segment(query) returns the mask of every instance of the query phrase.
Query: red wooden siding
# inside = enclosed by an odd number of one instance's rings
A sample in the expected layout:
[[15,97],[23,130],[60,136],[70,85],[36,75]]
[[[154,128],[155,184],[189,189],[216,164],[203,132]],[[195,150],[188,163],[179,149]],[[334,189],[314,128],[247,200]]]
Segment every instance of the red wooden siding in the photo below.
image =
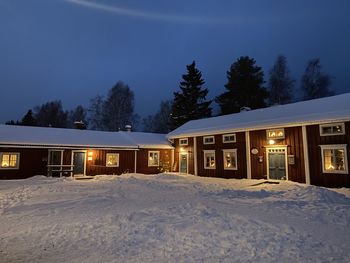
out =
[[341,144],[347,144],[348,170],[350,169],[349,164],[350,166],[350,122],[346,122],[345,127],[346,135],[326,136],[320,136],[319,125],[312,125],[307,127],[308,148],[309,158],[310,174],[310,178],[311,184],[320,186],[333,187],[350,187],[350,174],[336,174],[330,173],[324,174],[322,168],[322,163],[321,150],[320,145]]
[[[171,150],[157,149],[140,149],[137,153],[137,173],[151,174],[155,174],[168,170],[168,172],[171,168]],[[160,166],[158,167],[149,167],[148,164],[148,152],[150,151],[159,151],[160,153]]]
[[[222,135],[215,135],[215,144],[203,144],[203,136],[197,137],[197,159],[198,175],[201,176],[212,177],[231,178],[235,178],[239,179],[248,177],[246,175],[247,168],[245,144],[245,132],[236,133],[236,143],[223,143]],[[237,149],[237,160],[238,170],[224,170],[223,157],[223,149]],[[204,150],[215,150],[216,169],[204,169]]]
[[180,146],[179,143],[179,139],[175,139],[174,142],[175,149],[174,156],[174,168],[173,166],[175,172],[179,172],[179,155],[181,150],[188,153],[188,173],[190,174],[194,174],[194,139],[192,138],[188,138],[188,145],[186,146]]
[[[92,152],[92,161],[86,161],[86,175],[111,174],[115,174],[119,175],[125,173],[134,172],[134,161],[135,151],[129,150],[99,150],[93,149],[86,152]],[[119,153],[119,167],[106,167],[106,153]]]
[[19,169],[0,169],[0,179],[21,179],[31,177],[37,175],[47,175],[47,169],[46,164],[47,166],[48,150],[46,149],[42,149],[20,148],[0,148],[0,152],[7,152],[20,153]]
[[[303,152],[302,131],[301,127],[290,127],[285,129],[285,139],[275,140],[276,142],[273,146],[287,145],[287,155],[294,155],[295,160],[295,164],[288,164],[288,179],[296,182],[305,183],[305,178],[304,157]],[[267,165],[266,146],[268,146],[268,141],[266,135],[266,130],[259,130],[255,131],[250,131],[250,149],[254,148],[258,148],[258,154],[254,155],[250,153],[251,159],[251,171],[252,179],[267,179]],[[262,162],[259,162],[259,156],[262,156]]]

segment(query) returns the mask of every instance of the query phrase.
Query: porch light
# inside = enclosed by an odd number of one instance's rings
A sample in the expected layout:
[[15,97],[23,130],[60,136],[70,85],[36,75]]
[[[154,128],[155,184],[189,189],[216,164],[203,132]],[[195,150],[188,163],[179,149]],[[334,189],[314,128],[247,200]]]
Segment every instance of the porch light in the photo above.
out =
[[182,147],[180,147],[180,152],[184,152],[186,150]]
[[269,142],[270,145],[274,145],[275,144],[275,140],[270,139]]
[[92,161],[93,159],[93,153],[94,152],[90,151],[88,153],[88,161]]

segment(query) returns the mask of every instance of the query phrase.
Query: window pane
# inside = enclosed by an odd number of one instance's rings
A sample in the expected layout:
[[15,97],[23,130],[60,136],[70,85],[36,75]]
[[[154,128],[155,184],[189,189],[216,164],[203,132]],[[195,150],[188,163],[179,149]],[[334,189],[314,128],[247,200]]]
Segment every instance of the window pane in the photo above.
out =
[[322,127],[322,133],[324,134],[328,134],[332,133],[332,127],[328,127],[330,126],[326,127]]
[[338,125],[336,126],[334,126],[333,131],[335,133],[343,133],[343,128],[342,127],[344,126]]
[[236,157],[234,153],[235,152],[225,152],[224,155],[224,168],[236,168]]
[[149,159],[148,164],[151,166],[158,166],[159,164],[159,153],[157,152],[149,152]]
[[6,154],[3,154],[2,157],[1,167],[9,167],[10,163],[10,155]]
[[323,153],[324,155],[324,169],[328,171],[345,171],[345,154],[343,149],[324,149]]
[[325,149],[324,152],[324,169],[327,170],[334,170],[334,167],[332,163],[332,150],[330,149]]
[[214,137],[204,137],[204,143],[206,144],[210,144],[214,142]]
[[117,154],[113,154],[109,153],[108,155],[107,153],[106,160],[106,165],[109,166],[117,166],[120,164],[118,163],[119,155]]
[[224,138],[224,142],[234,142],[235,140],[235,135],[225,135]]
[[10,167],[16,167],[17,165],[17,155],[15,154],[11,154],[10,157]]
[[50,164],[53,165],[60,165],[61,163],[61,153],[63,152],[59,151],[51,151],[50,154]]
[[215,154],[213,153],[205,153],[205,167],[208,168],[215,168]]
[[344,150],[339,149],[335,149],[337,150],[334,150],[334,166],[336,170],[339,170],[343,171],[345,170],[344,163],[345,160],[344,155]]

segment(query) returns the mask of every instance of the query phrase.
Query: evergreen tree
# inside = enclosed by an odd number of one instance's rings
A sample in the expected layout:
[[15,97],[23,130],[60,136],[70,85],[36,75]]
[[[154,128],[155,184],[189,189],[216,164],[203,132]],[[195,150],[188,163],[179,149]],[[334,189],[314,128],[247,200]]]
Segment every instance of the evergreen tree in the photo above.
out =
[[187,74],[182,75],[183,81],[180,82],[180,92],[174,92],[174,100],[172,106],[170,121],[170,129],[172,130],[178,127],[191,120],[203,118],[210,117],[212,109],[210,107],[211,101],[206,101],[206,97],[208,93],[207,89],[202,87],[205,82],[202,78],[201,72],[197,69],[194,60],[193,63],[187,66]]
[[292,89],[293,91],[295,81],[289,77],[289,71],[287,65],[287,60],[285,56],[279,55],[277,58],[275,63],[269,73],[270,77],[269,78],[269,105],[279,104],[283,104],[290,103],[292,99]]
[[43,127],[49,127],[66,128],[67,126],[67,118],[68,112],[64,111],[62,105],[61,101],[52,101],[41,105],[42,106],[36,106],[34,110],[35,112],[34,117],[37,121],[37,125]]
[[227,91],[216,97],[216,101],[219,105],[221,110],[221,115],[239,112],[242,107],[249,107],[252,109],[262,108],[266,106],[265,100],[269,94],[263,86],[264,80],[264,74],[261,67],[254,65],[257,63],[254,59],[247,56],[244,56],[239,58],[236,62],[232,64],[229,71],[227,71],[227,75],[228,81],[225,87]]
[[21,121],[21,125],[26,126],[36,126],[37,124],[35,118],[34,119],[32,111],[33,110],[29,109],[26,114],[22,119]]
[[322,73],[321,70],[322,68],[320,64],[320,59],[316,58],[309,61],[306,68],[303,76],[302,77],[301,85],[301,89],[303,93],[303,100],[308,100],[312,99],[325,97],[334,95],[334,92],[329,89],[329,87],[331,84],[331,76],[325,73]]
[[149,116],[143,119],[143,131],[145,132],[164,133],[168,133],[169,131],[169,121],[171,110],[171,101],[162,101],[160,105],[160,108],[154,116]]
[[134,115],[134,93],[130,89],[128,85],[126,85],[122,82],[119,82],[110,90],[106,100],[103,105],[103,119],[102,117],[103,125],[106,130],[113,131],[123,130],[125,127],[125,125],[129,125],[136,126],[136,115]]

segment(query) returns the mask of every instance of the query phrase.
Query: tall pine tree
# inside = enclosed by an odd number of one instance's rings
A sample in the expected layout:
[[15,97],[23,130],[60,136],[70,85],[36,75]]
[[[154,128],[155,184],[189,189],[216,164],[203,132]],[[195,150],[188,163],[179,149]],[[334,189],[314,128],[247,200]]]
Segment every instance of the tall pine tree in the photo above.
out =
[[242,107],[249,107],[252,109],[262,108],[266,106],[265,100],[269,94],[263,86],[264,80],[264,74],[260,66],[256,66],[256,62],[254,59],[247,56],[241,56],[236,62],[232,64],[229,71],[227,71],[227,75],[228,81],[225,87],[227,91],[215,98],[220,107],[222,115],[239,112]]
[[206,98],[209,89],[203,88],[205,82],[202,78],[202,74],[196,67],[195,61],[193,61],[192,64],[186,66],[187,70],[187,74],[182,75],[183,81],[180,82],[180,92],[174,92],[174,100],[172,106],[170,121],[170,129],[172,130],[178,127],[191,120],[203,118],[210,117],[212,109],[211,109],[210,105],[212,101],[211,100],[207,101]]
[[309,61],[306,68],[303,76],[302,77],[301,85],[301,89],[303,93],[303,100],[308,100],[312,99],[325,97],[334,95],[334,92],[329,89],[331,82],[331,76],[325,73],[322,73],[321,70],[322,68],[320,64],[320,60],[317,58]]
[[277,58],[275,63],[269,73],[269,105],[279,104],[283,104],[290,103],[292,99],[293,95],[293,90],[295,81],[289,76],[289,71],[287,65],[287,60],[285,56],[279,55]]
[[36,126],[37,124],[35,118],[33,117],[33,113],[31,109],[29,109],[26,114],[22,119],[21,121],[21,125],[26,126]]

